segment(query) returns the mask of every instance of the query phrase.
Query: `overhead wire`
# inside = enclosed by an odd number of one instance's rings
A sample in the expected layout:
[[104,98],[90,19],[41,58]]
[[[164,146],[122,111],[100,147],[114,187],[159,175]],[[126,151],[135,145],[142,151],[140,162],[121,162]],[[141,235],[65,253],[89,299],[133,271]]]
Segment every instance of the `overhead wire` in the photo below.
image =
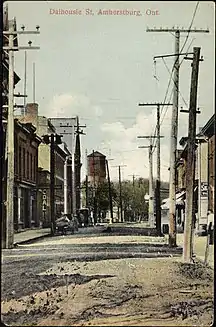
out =
[[[162,125],[164,119],[168,109],[168,105],[165,110],[165,112],[162,119],[161,120],[160,124]],[[186,53],[188,53],[189,49],[190,49],[191,45],[195,38],[193,38],[188,48],[187,49]],[[185,100],[179,90],[179,93],[181,96],[186,106],[187,106],[187,104]],[[171,99],[173,92],[173,90],[172,90],[169,101],[167,102],[169,103]],[[180,67],[184,60],[183,58],[179,65],[179,67]],[[171,75],[171,73],[169,69],[167,65],[167,68]],[[162,59],[164,60],[163,57]]]
[[[162,124],[168,109],[168,107],[167,105],[163,116],[160,123],[160,127]],[[187,49],[186,53],[188,53],[192,43],[193,42],[195,38],[193,38],[188,48]],[[187,104],[185,100],[180,91],[179,92],[179,93],[183,100],[186,106],[187,106]],[[172,75],[172,74],[169,69],[167,65],[166,65],[168,70],[170,74],[170,76],[173,80]],[[173,88],[168,102],[169,104],[171,99],[173,92]],[[184,60],[183,58],[179,65],[179,67],[181,66]],[[165,62],[163,58],[162,58],[164,62]]]
[[[175,61],[173,65],[172,70],[170,73],[170,77],[168,83],[167,89],[165,95],[163,103],[167,102],[166,101],[169,90],[170,85],[172,78],[172,77],[174,70],[176,64],[180,54],[181,54],[187,42],[190,32],[192,26],[195,18],[199,3],[199,0],[196,4],[196,5],[192,18],[191,22],[189,26],[187,35],[183,45],[178,56]],[[155,127],[154,134],[154,138],[155,140],[157,125]],[[156,61],[154,58],[155,72],[156,72]],[[156,73],[154,75],[154,77],[157,81],[158,79]],[[184,59],[183,58],[179,65],[179,67],[180,67]],[[153,152],[154,150],[156,146],[157,145],[153,144]],[[168,109],[168,105],[165,112],[166,115],[166,113]],[[190,44],[188,48],[189,49],[191,45],[192,44]],[[164,107],[164,105],[162,108],[162,112]],[[190,42],[192,43],[194,41]],[[161,126],[161,121],[160,124]],[[165,114],[164,116],[165,118]],[[188,50],[187,51],[188,53]],[[155,142],[156,144],[156,141]]]

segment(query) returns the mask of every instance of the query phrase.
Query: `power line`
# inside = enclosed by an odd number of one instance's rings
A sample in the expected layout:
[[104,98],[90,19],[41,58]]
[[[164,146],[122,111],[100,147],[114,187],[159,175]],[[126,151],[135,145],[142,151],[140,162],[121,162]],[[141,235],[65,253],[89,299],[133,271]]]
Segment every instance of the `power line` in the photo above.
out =
[[[164,62],[165,66],[167,69],[167,70],[169,73],[174,83],[174,80],[172,76],[172,74],[167,64],[166,63],[164,58],[162,58],[163,62]],[[186,57],[192,44],[195,39],[196,38],[193,38],[190,43],[189,47],[187,48],[186,55]],[[183,96],[180,91],[179,92],[178,90],[179,94],[184,102],[187,107],[187,104]],[[180,68],[184,60],[184,58],[183,58],[179,65],[179,69]]]
[[[165,110],[164,114],[161,120],[161,124],[160,122],[161,126],[163,122],[168,109],[168,105]],[[195,38],[193,38],[186,52],[187,54],[189,50],[189,49],[191,46],[191,45]],[[187,107],[187,104],[180,92],[179,90],[179,93],[181,96]],[[170,95],[169,101],[167,102],[170,102],[173,92],[173,89]],[[180,67],[184,60],[183,58],[182,61],[180,63],[179,67]],[[170,71],[169,69],[170,75],[172,78],[172,75]]]
[[[169,68],[167,64],[166,63],[165,59],[163,57],[162,59],[163,61],[165,66],[171,77],[173,82],[175,83],[173,77]],[[178,92],[184,102],[187,108],[187,103],[180,91],[178,89]]]
[[193,24],[195,18],[199,3],[199,2],[198,0],[194,11],[194,12],[191,22],[189,26],[188,34],[187,35],[184,43],[180,51],[180,55],[181,54],[185,46],[189,36],[191,28]]
[[[180,51],[179,55],[181,54],[187,42],[191,29],[191,28],[193,24],[198,7],[199,3],[199,1],[198,1],[195,8],[190,25],[189,26],[188,32],[186,38],[182,47]],[[173,65],[172,70],[170,74],[170,78],[168,84],[167,89],[165,94],[164,103],[166,102],[169,89],[172,78],[172,75],[174,71],[174,68],[178,59],[178,57],[177,57]],[[155,125],[154,136],[156,135],[156,127]],[[154,63],[156,68],[156,62],[154,58]],[[179,67],[180,67],[184,59],[183,59],[180,64]],[[162,112],[163,110],[164,106],[163,108],[162,106]],[[153,143],[153,147],[155,146]],[[191,45],[190,43],[190,45],[189,48]],[[167,111],[168,107],[166,110]],[[188,50],[187,51],[188,53]]]
[[[162,125],[164,119],[168,109],[168,105],[166,108],[163,116],[160,123]],[[190,43],[189,47],[187,49],[186,53],[188,53],[193,41],[194,41],[195,38],[194,37]],[[181,96],[187,107],[187,104],[180,92],[179,90],[179,93]],[[173,89],[170,95],[169,101],[167,102],[170,102],[173,92]],[[172,71],[171,73],[169,69],[170,77],[170,79],[171,77],[173,81],[172,73]],[[179,67],[181,66],[184,60],[183,58],[182,61],[180,63]],[[169,80],[169,86],[171,81],[172,80]],[[156,132],[156,128],[155,126],[155,131],[154,136]],[[165,107],[162,107],[162,111],[163,109]],[[166,97],[165,98],[166,100]],[[155,147],[154,148],[155,150]]]

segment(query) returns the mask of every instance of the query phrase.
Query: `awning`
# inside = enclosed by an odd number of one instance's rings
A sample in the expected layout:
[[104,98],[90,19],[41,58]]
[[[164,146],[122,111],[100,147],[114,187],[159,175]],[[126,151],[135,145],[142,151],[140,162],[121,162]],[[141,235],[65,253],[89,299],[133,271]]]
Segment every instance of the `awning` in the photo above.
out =
[[[184,205],[183,195],[184,196],[186,192],[187,191],[184,191],[176,193],[176,205]],[[169,209],[169,204],[170,200],[171,199],[167,198],[163,200],[161,205],[161,209]]]

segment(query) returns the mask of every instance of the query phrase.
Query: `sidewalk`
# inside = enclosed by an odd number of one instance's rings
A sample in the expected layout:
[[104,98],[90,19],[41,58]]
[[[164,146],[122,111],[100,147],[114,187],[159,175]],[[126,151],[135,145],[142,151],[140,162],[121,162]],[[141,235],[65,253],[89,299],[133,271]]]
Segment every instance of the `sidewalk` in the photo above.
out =
[[[205,253],[207,238],[207,236],[196,236],[195,234],[194,239],[194,253],[198,259],[204,262],[205,257]],[[214,268],[214,245],[209,245],[209,249],[208,262],[207,262],[211,268]],[[182,246],[183,248],[183,240],[184,234],[177,234],[177,242],[178,246]]]
[[37,229],[31,229],[20,232],[14,234],[14,245],[18,244],[22,244],[22,243],[38,239],[42,238],[51,234],[51,232],[50,228],[39,228]]

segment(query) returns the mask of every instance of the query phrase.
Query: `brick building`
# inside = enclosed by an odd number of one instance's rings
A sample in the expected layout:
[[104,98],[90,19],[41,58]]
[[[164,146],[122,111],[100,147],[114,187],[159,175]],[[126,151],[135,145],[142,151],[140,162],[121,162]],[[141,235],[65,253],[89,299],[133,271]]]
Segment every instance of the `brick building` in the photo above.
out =
[[[40,137],[36,133],[36,129],[31,123],[21,123],[15,119],[14,124],[15,133],[14,134],[14,142],[15,146],[14,151],[14,161],[15,165],[14,178],[15,185],[14,190],[14,229],[18,230],[40,225],[37,217],[37,200],[36,196],[37,176],[38,148],[41,141]],[[5,151],[5,162],[3,184],[3,190],[4,204],[3,216],[5,220],[7,207],[6,203],[7,171],[7,156]],[[6,145],[6,130],[7,122],[5,119],[4,124],[4,145]]]
[[[50,144],[42,142],[41,143],[38,150],[38,179],[37,208],[38,221],[40,221],[40,225],[44,227],[50,227],[50,188],[49,190],[50,182]],[[70,152],[67,147],[64,143],[60,145],[55,145],[55,186],[59,188],[55,188],[55,214],[57,218],[64,210],[64,167],[66,159],[70,156]],[[25,112],[25,116],[19,116],[19,120],[23,122],[31,122],[36,128],[37,132],[39,136],[54,134],[56,133],[55,127],[47,117],[38,115],[38,104],[32,103],[26,104]],[[67,160],[67,179],[68,209],[69,214],[71,210],[72,195],[71,197],[71,175],[70,171],[72,167],[69,160]]]

